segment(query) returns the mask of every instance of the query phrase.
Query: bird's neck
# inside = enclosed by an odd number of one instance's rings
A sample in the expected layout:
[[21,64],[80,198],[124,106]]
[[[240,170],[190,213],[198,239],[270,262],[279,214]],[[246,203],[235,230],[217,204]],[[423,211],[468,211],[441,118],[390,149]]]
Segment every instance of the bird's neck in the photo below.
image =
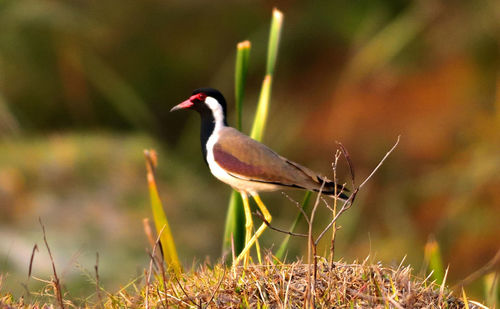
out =
[[213,134],[217,134],[223,127],[227,126],[227,123],[225,117],[216,119],[211,113],[206,113],[208,114],[201,115],[201,130],[200,135],[201,147],[205,161],[206,163],[207,149],[207,143],[209,139]]

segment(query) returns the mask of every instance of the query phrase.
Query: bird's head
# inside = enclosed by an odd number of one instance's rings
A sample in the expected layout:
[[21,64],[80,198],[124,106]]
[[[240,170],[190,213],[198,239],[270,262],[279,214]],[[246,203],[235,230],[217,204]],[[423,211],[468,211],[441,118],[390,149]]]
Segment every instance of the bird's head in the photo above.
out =
[[188,99],[181,103],[173,107],[170,111],[174,111],[184,109],[191,109],[197,111],[203,117],[208,116],[206,117],[212,116],[216,122],[219,120],[225,123],[226,115],[226,103],[225,99],[221,93],[217,90],[212,88],[200,88],[193,91],[192,95]]

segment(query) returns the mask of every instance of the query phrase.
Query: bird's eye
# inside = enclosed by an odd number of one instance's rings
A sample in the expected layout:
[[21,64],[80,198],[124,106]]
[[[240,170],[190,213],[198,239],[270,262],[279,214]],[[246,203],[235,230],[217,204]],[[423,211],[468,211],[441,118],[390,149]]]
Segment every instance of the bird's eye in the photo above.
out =
[[203,102],[206,98],[206,94],[203,93],[199,93],[196,98],[201,101]]

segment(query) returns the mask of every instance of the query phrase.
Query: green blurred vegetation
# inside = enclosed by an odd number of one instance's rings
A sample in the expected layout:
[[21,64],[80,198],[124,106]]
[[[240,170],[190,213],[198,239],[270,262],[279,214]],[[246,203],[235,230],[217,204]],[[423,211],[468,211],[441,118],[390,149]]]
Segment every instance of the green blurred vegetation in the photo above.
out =
[[[500,239],[500,150],[500,3],[494,0],[464,1],[341,1],[272,3],[265,1],[204,4],[196,1],[75,1],[3,0],[0,9],[0,273],[8,273],[1,288],[23,294],[21,283],[36,284],[26,279],[31,247],[42,239],[37,217],[42,217],[63,282],[75,298],[95,289],[80,271],[80,266],[92,272],[96,251],[100,253],[102,284],[111,290],[141,274],[148,259],[145,249],[148,244],[142,228],[142,218],[151,216],[142,149],[157,148],[159,156],[158,184],[183,265],[219,256],[229,188],[212,177],[202,159],[198,141],[199,119],[191,114],[170,115],[167,111],[201,85],[219,88],[229,101],[230,123],[234,124],[233,87],[235,44],[246,39],[253,41],[243,112],[243,130],[248,133],[265,67],[270,12],[275,5],[286,14],[269,118],[264,142],[289,158],[328,175],[337,140],[342,142],[351,154],[358,177],[363,177],[375,166],[399,133],[403,137],[400,145],[340,223],[336,253],[348,260],[370,258],[398,264],[403,257],[417,269],[423,264],[425,243],[432,233],[439,245],[444,267],[450,264],[448,278],[451,285],[487,263],[499,249]],[[290,227],[297,209],[279,193],[262,195],[277,227]],[[47,254],[42,248],[35,258],[34,276],[50,274]],[[262,237],[261,247],[269,248],[280,243],[285,236],[268,230]],[[465,288],[469,298],[483,299],[482,279]],[[291,238],[289,259],[304,253],[305,242]],[[317,252],[329,250],[326,242]],[[303,194],[292,192],[297,201]]]

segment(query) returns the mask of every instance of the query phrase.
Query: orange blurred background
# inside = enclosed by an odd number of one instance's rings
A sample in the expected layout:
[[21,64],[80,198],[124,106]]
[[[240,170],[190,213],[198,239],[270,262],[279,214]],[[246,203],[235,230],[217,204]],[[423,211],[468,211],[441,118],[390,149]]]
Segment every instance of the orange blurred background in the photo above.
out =
[[[486,264],[500,248],[500,80],[500,4],[493,0],[467,2],[430,0],[415,2],[388,0],[325,3],[252,1],[207,4],[198,1],[55,1],[11,0],[0,3],[0,273],[5,275],[1,289],[24,295],[23,283],[35,290],[38,282],[27,278],[29,259],[35,242],[41,250],[36,254],[32,273],[39,277],[50,276],[50,263],[43,245],[39,217],[43,220],[56,262],[71,297],[82,297],[95,288],[89,283],[98,251],[103,286],[112,291],[141,275],[148,260],[147,241],[142,228],[142,218],[151,216],[142,149],[157,148],[159,155],[159,187],[184,266],[220,258],[223,227],[230,189],[211,176],[200,155],[198,117],[190,113],[168,114],[169,109],[189,96],[194,88],[208,86],[220,89],[229,101],[229,122],[234,124],[233,89],[235,45],[247,39],[253,42],[244,108],[244,131],[248,133],[263,76],[271,10],[276,5],[285,16],[265,143],[283,155],[329,176],[337,140],[343,143],[351,154],[358,182],[368,175],[401,134],[400,144],[359,196],[356,205],[341,219],[337,245],[337,258],[379,261],[398,264],[403,259],[422,275],[424,245],[431,235],[438,240],[445,265],[450,265],[449,278],[451,286]],[[279,193],[263,194],[278,227],[288,228],[296,214],[296,208]],[[261,244],[266,248],[276,248],[284,235],[267,230]],[[305,241],[293,239],[288,256],[291,260],[304,255]],[[481,279],[467,287],[477,299],[483,298]],[[329,212],[323,209],[323,221],[317,221],[318,232],[327,222]],[[339,170],[341,181],[348,179],[345,163]],[[300,200],[303,194],[292,191],[293,198]],[[326,240],[318,252],[327,250]]]

